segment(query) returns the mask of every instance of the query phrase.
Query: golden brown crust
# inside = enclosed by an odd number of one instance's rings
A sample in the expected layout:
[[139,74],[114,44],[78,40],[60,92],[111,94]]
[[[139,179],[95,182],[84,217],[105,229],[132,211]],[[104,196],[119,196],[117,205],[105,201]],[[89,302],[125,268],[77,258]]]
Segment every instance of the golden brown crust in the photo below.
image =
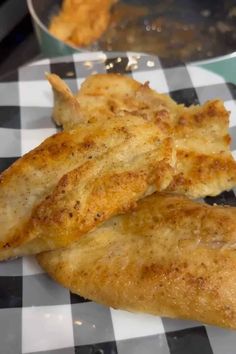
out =
[[188,150],[182,150],[178,149],[177,154],[176,161],[177,159],[176,173],[170,185],[168,186],[167,191],[181,194],[189,196],[192,198],[197,198],[200,196],[212,196],[217,195],[226,189],[230,189],[234,187],[236,183],[236,164],[232,157],[231,153],[221,152],[215,155],[200,153],[195,153]]
[[[14,256],[26,251],[30,253],[43,250],[47,242],[38,239],[48,230],[42,226],[43,217],[47,218],[49,210],[55,207],[54,220],[50,225],[52,235],[58,230],[52,225],[66,207],[67,201],[63,195],[61,206],[54,202],[52,194],[57,184],[60,191],[61,178],[74,170],[68,176],[81,174],[80,168],[90,156],[96,158],[112,150],[107,166],[120,154],[120,146],[126,149],[121,165],[128,157],[133,164],[133,158],[137,155],[137,146],[141,145],[139,153],[141,157],[147,132],[151,130],[156,131],[156,136],[161,142],[167,136],[174,136],[177,149],[177,161],[174,179],[171,181],[173,162],[173,155],[169,149],[159,155],[163,160],[157,159],[156,171],[153,164],[145,165],[148,171],[152,171],[155,181],[145,180],[146,187],[155,185],[156,190],[163,190],[164,184],[172,193],[183,193],[188,196],[195,197],[218,194],[223,190],[233,187],[236,183],[235,163],[229,151],[228,114],[220,101],[210,101],[201,107],[197,106],[188,108],[178,105],[167,96],[157,94],[146,85],[142,85],[130,78],[126,78],[119,75],[95,75],[86,80],[76,98],[72,94],[65,84],[56,75],[49,75],[49,80],[57,92],[59,105],[62,100],[67,109],[67,114],[58,117],[58,121],[71,131],[51,138],[43,145],[19,161],[3,174],[0,186],[0,203],[2,226],[0,244],[5,250],[1,252],[3,258],[12,255],[12,247],[18,247],[24,242],[32,240],[32,244],[14,250]],[[104,219],[123,209],[122,204],[111,203],[111,210],[108,201]],[[84,172],[84,176],[90,176],[102,164],[98,158],[95,165],[89,164],[88,172]],[[75,115],[71,109],[71,100],[79,103]],[[99,185],[97,178],[87,182],[90,188]],[[110,181],[113,177],[103,170],[105,180]],[[130,191],[127,178],[123,193]],[[134,173],[139,182],[139,173],[131,168],[130,172]],[[89,228],[84,228],[84,233],[96,225],[91,222]],[[155,144],[154,139],[150,144],[151,152]],[[48,240],[49,248],[53,247],[53,242]],[[73,201],[78,191],[73,190]],[[137,199],[143,195],[144,191],[137,195]],[[75,233],[67,241],[73,241]],[[123,184],[125,179],[118,173]],[[62,244],[58,240],[54,247]],[[134,149],[132,156],[130,146]],[[68,227],[66,222],[62,229]],[[48,201],[43,200],[50,195]],[[118,145],[119,149],[113,150]],[[118,187],[118,182],[113,181]],[[120,171],[127,173],[125,169]],[[117,171],[113,170],[116,176]]]
[[0,190],[1,226],[0,259],[34,253],[67,245],[111,216],[126,210],[140,198],[153,191],[165,189],[172,180],[175,159],[171,140],[165,138],[161,131],[153,124],[142,122],[127,115],[125,122],[113,121],[106,128],[101,124],[81,125],[75,130],[58,134],[48,139],[39,147],[21,159],[4,173],[1,178]]
[[140,201],[136,210],[125,215],[116,217],[105,223],[96,230],[80,239],[77,243],[67,249],[44,253],[37,256],[40,265],[57,281],[75,293],[108,306],[138,312],[145,312],[153,314],[197,320],[207,323],[224,327],[236,328],[236,209],[227,207],[210,206],[199,203],[193,202],[183,197],[164,194],[155,194]]
[[82,120],[80,110],[80,106],[77,98],[73,95],[71,91],[64,81],[60,79],[57,75],[53,74],[47,74],[46,77],[53,88],[54,100],[54,104],[52,116],[57,125],[61,125],[65,126],[71,122],[71,120],[76,121],[81,124]]
[[[229,114],[220,100],[207,101],[204,105],[186,107],[177,104],[168,96],[157,93],[149,88],[147,84],[142,85],[131,78],[116,74],[99,74],[88,77],[82,85],[80,91],[75,96],[80,104],[80,118],[84,121],[108,121],[113,117],[118,120],[122,120],[128,112],[135,117],[139,117],[145,121],[154,122],[164,133],[173,137],[177,152],[177,166],[175,176],[169,190],[175,193],[184,194],[192,198],[203,197],[207,195],[214,196],[226,189],[230,189],[236,185],[236,164],[230,152],[230,137],[228,133]],[[64,128],[68,129],[79,124],[78,117],[69,114]]]
[[[89,76],[82,84],[80,90],[75,96],[80,106],[80,118],[85,122],[106,121],[112,118],[119,119],[123,119],[127,113],[135,116],[139,116],[148,121],[155,121],[160,127],[167,125],[167,130],[173,118],[173,111],[177,105],[171,98],[165,95],[157,94],[146,85],[141,84],[131,78],[116,74],[98,74]],[[64,113],[62,110],[53,117],[57,121],[61,121],[65,130],[70,129],[78,124],[80,120],[74,114],[68,119],[64,125],[63,118]],[[62,91],[60,86],[64,87],[65,83],[60,78],[54,74],[49,74],[47,78],[50,82],[54,91]],[[57,83],[51,79],[51,75],[57,79]],[[60,102],[61,96],[59,100],[55,102],[55,106]]]

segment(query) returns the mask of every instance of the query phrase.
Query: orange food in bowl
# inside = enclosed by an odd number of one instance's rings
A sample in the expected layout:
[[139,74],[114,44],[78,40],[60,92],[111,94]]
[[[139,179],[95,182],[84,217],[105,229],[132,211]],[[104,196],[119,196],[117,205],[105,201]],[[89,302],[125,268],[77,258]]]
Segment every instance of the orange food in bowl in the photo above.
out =
[[97,40],[101,36],[108,26],[110,18],[110,11],[112,4],[116,1],[112,0],[64,0],[63,3],[62,8],[59,14],[53,17],[49,26],[49,31],[55,36],[61,40],[77,46],[86,46]]

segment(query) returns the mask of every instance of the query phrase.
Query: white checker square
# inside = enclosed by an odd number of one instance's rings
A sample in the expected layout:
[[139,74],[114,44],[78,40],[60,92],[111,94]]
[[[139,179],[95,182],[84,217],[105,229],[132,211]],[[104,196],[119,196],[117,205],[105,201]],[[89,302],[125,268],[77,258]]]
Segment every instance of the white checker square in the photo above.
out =
[[144,53],[143,53],[132,51],[127,51],[126,53],[129,58],[132,57],[140,58],[141,57],[149,57],[152,55]]
[[0,157],[19,157],[21,153],[21,131],[18,129],[16,129],[0,128]]
[[53,95],[51,87],[45,78],[45,80],[43,81],[20,81],[19,84],[19,88],[20,104],[21,106],[38,107],[52,107],[53,105]]
[[230,122],[229,126],[232,127],[232,126],[236,126],[236,102],[233,100],[229,100],[231,101],[225,101],[224,104],[227,110],[230,111]]
[[41,143],[47,138],[57,132],[56,128],[50,128],[46,129],[22,129],[21,132],[21,137],[22,145],[21,147],[22,151],[22,155],[28,152],[36,147]]
[[31,66],[46,65],[50,65],[50,59],[46,59],[48,58],[40,60],[39,61],[35,61],[27,65]]
[[106,54],[100,51],[101,52],[93,52],[92,56],[91,57],[91,53],[87,52],[83,53],[76,53],[72,55],[74,63],[86,61],[92,61],[101,60],[105,61],[107,58]]
[[154,316],[146,314],[142,314],[132,313],[125,311],[111,309],[111,313],[115,338],[116,340],[120,340],[146,336],[164,333],[164,329],[161,318],[157,316]]
[[158,70],[144,71],[135,71],[132,73],[132,77],[136,80],[142,83],[149,81],[149,87],[153,89],[160,93],[168,93],[169,91],[168,87],[163,70],[161,69],[156,69]]
[[[209,87],[211,85],[225,83],[225,80],[219,75],[203,68],[195,66],[190,65],[186,65],[187,68],[192,81],[194,87],[197,87],[206,86],[206,83]],[[206,80],[206,76],[207,78],[207,83]]]
[[27,307],[22,309],[22,353],[31,353],[41,351],[47,351],[60,348],[73,347],[74,345],[74,340],[72,323],[71,306],[69,305],[62,305],[58,306]]
[[44,271],[39,265],[34,256],[27,256],[23,257],[23,274],[24,276],[28,275],[32,275],[45,273]]

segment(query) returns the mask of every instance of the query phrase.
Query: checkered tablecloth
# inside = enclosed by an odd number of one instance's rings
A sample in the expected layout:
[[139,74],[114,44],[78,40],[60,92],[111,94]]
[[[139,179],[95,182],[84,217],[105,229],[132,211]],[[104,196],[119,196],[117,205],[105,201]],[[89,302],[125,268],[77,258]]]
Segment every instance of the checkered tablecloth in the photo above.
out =
[[[0,264],[0,354],[36,353],[51,354],[145,354],[236,354],[236,332],[220,329],[195,322],[176,320],[147,315],[134,314],[105,307],[72,294],[51,280],[40,268],[32,256]],[[161,92],[168,93],[177,101],[188,105],[198,102],[202,103],[208,99],[218,97],[224,100],[226,106],[231,112],[230,132],[232,136],[232,150],[236,150],[236,104],[234,100],[236,96],[236,60],[228,65],[227,59],[222,60],[222,67],[227,68],[225,76],[223,68],[218,74],[215,66],[195,65],[191,64],[175,68],[163,68],[157,57],[130,53],[105,54],[101,53],[86,53],[64,58],[41,61],[22,68],[4,77],[0,82],[0,169],[4,170],[19,157],[39,144],[42,140],[56,132],[56,127],[50,118],[53,101],[51,89],[44,77],[46,71],[59,74],[69,85],[73,91],[77,91],[85,77],[96,72],[117,72],[129,75],[141,82],[149,81],[151,87]],[[204,199],[209,203],[225,203],[236,205],[234,191],[224,193],[218,197]],[[226,83],[224,77],[231,78]]]

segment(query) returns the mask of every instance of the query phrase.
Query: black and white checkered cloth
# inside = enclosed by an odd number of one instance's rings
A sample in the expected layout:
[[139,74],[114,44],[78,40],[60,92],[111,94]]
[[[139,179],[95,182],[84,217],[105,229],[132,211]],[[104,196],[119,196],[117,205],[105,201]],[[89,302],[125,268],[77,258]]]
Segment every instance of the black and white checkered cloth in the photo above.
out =
[[[74,295],[51,280],[39,267],[33,257],[24,258],[0,264],[0,354],[36,353],[51,354],[144,354],[232,354],[236,353],[236,333],[190,321],[173,320],[154,316],[129,313],[108,308]],[[96,72],[116,72],[128,74],[140,82],[149,81],[151,87],[161,92],[168,93],[177,101],[188,105],[217,97],[223,99],[227,108],[232,112],[230,126],[230,131],[233,138],[232,150],[236,150],[236,87],[231,83],[226,83],[221,76],[194,65],[188,65],[175,68],[164,69],[157,57],[130,53],[105,54],[101,53],[76,54],[70,57],[41,61],[19,69],[18,71],[4,77],[0,83],[0,169],[4,170],[19,157],[38,145],[42,140],[56,132],[56,127],[50,118],[53,102],[51,89],[45,78],[45,72],[57,73],[67,82],[73,91],[77,91],[85,77]],[[208,203],[225,203],[236,205],[235,192],[229,191],[216,198],[205,198]]]

